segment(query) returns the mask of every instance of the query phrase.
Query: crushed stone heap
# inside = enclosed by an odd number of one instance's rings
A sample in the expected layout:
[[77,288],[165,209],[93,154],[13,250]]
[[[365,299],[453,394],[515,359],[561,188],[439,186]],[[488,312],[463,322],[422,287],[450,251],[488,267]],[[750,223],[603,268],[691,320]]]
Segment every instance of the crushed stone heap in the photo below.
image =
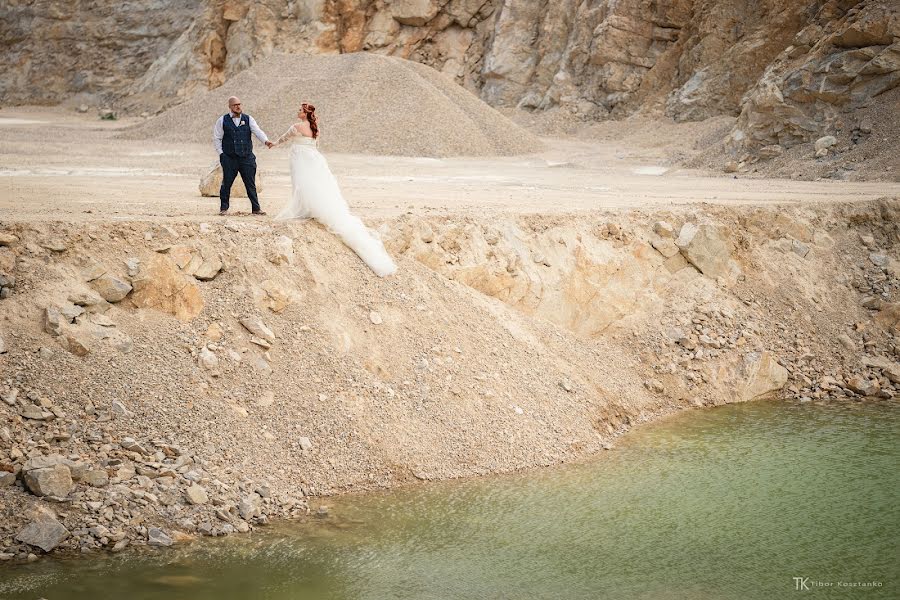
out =
[[234,95],[241,98],[245,111],[256,119],[270,137],[277,137],[296,121],[296,112],[301,102],[311,102],[316,106],[320,124],[322,149],[345,153],[434,157],[512,155],[535,152],[542,147],[537,137],[515,124],[452,80],[427,66],[400,59],[364,53],[330,56],[273,55],[227,81],[224,85],[177,106],[123,133],[127,139],[158,139],[203,142],[211,141],[212,122],[227,111],[227,97]]

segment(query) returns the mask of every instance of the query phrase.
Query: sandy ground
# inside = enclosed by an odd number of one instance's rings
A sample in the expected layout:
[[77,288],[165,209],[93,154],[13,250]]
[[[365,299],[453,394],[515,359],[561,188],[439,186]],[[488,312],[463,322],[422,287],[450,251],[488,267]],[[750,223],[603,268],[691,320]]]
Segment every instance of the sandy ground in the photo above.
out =
[[[415,214],[567,213],[605,209],[657,209],[679,204],[708,203],[721,205],[861,201],[900,195],[900,183],[737,179],[664,166],[666,159],[658,149],[628,146],[614,141],[597,142],[548,139],[548,150],[529,156],[487,159],[433,159],[332,154],[323,148],[351,206],[363,217],[392,217],[409,211]],[[115,134],[133,121],[99,122],[96,117],[46,108],[9,108],[0,113],[0,220],[86,220],[167,218],[178,219],[207,218],[217,213],[218,200],[199,196],[199,176],[216,161],[211,145],[116,140]],[[265,185],[260,200],[271,216],[279,210],[290,194],[286,150],[269,150],[260,147],[256,150]],[[249,210],[247,199],[233,199],[232,210]]]

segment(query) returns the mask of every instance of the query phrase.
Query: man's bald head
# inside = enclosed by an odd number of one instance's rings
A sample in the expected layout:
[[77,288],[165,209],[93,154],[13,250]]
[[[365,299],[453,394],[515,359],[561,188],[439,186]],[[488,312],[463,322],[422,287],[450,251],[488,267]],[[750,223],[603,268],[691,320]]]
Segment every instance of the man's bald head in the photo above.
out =
[[233,96],[228,98],[228,106],[230,111],[234,114],[241,114],[242,110],[241,100],[235,96]]

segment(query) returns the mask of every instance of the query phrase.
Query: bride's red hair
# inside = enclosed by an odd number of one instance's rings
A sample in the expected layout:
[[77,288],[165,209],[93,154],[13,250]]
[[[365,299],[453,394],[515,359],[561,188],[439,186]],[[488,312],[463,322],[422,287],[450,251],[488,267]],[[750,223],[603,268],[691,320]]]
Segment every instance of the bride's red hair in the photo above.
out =
[[306,115],[314,138],[318,137],[319,130],[317,122],[317,118],[315,114],[315,106],[311,104],[307,103],[301,103],[301,109]]

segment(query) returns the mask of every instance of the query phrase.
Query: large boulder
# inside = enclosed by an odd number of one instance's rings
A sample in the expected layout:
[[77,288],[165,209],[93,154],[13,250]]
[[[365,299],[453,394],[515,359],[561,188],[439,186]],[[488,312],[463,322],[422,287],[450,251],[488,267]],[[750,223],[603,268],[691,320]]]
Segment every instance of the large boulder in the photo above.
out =
[[[201,179],[199,189],[202,196],[207,197],[218,197],[220,192],[223,176],[222,168],[220,164],[216,162]],[[240,176],[237,176],[231,189],[231,197],[248,198],[247,193],[243,182]],[[259,168],[257,169],[256,178],[256,186],[258,195],[263,190],[262,179]]]
[[895,384],[900,384],[900,363],[884,357],[877,356],[875,357],[863,357],[862,362],[865,366],[875,368],[881,370],[886,378]]
[[131,295],[131,299],[135,306],[142,308],[153,308],[170,314],[183,321],[190,321],[200,313],[204,306],[202,295],[194,279],[183,274],[173,262],[166,255],[158,254],[141,267],[139,275],[133,281],[134,290]]
[[743,402],[753,400],[770,398],[783,388],[788,379],[788,371],[776,361],[774,356],[768,351],[746,353],[735,357],[719,365],[717,371],[713,373],[713,381],[724,397],[725,402]]
[[54,518],[45,516],[30,523],[16,534],[16,540],[41,549],[46,552],[50,552],[69,536],[68,530]]
[[746,376],[743,386],[739,388],[740,399],[745,401],[770,397],[783,388],[788,378],[788,371],[776,361],[773,355],[768,352],[755,352],[744,355],[743,370]]
[[132,290],[132,286],[128,283],[108,273],[106,273],[90,283],[103,299],[111,303],[116,303],[124,299]]
[[900,302],[891,303],[885,304],[875,316],[875,322],[884,328],[893,331],[900,332]]
[[675,244],[687,260],[706,276],[714,279],[720,277],[728,279],[737,273],[737,266],[731,258],[729,243],[717,227],[707,224],[695,225],[691,223],[687,223],[682,226]]
[[60,463],[49,466],[28,469],[28,464],[23,470],[23,480],[27,488],[36,495],[41,496],[66,497],[73,487],[73,482],[70,469],[67,465]]

